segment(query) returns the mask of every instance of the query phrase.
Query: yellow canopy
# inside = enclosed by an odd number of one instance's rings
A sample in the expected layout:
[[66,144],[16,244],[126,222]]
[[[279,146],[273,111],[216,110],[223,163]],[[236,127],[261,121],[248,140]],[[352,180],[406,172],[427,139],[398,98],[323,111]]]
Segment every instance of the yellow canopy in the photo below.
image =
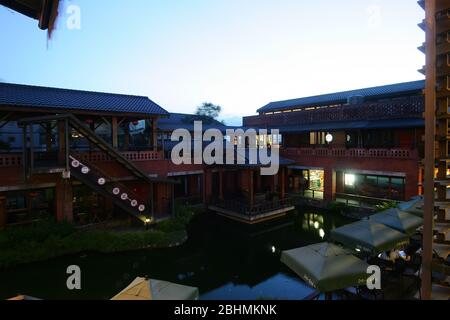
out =
[[198,300],[199,296],[198,288],[180,285],[164,281],[145,278],[136,278],[133,282],[122,291],[110,300],[185,300]]

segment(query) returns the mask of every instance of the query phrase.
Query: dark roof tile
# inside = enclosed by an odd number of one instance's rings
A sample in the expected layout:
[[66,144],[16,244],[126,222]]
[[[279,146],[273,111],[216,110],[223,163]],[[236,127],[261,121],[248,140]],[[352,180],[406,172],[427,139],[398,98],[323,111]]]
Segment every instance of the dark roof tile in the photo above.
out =
[[125,113],[145,115],[168,115],[167,111],[146,97],[86,91],[34,86],[4,83],[0,83],[0,105],[20,107],[67,110],[104,112],[109,113]]

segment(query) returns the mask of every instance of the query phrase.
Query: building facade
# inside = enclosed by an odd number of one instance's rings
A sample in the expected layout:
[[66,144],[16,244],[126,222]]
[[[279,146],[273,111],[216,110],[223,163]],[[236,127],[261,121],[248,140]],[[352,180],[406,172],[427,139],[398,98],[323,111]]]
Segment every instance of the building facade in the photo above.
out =
[[328,94],[270,103],[258,110],[258,116],[244,117],[244,126],[272,129],[279,129],[283,137],[281,155],[292,160],[296,163],[288,167],[288,190],[295,194],[325,202],[338,201],[357,205],[386,200],[403,201],[421,193],[424,125],[423,115],[424,109],[424,81],[411,82]]

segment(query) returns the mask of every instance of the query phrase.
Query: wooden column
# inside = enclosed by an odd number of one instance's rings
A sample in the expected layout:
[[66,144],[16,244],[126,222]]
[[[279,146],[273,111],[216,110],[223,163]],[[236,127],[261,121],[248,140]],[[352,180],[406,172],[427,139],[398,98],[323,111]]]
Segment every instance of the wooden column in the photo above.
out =
[[424,193],[424,218],[423,241],[422,264],[422,273],[421,275],[422,285],[421,289],[422,299],[430,300],[432,292],[432,272],[434,213],[434,200],[435,196],[434,191],[435,153],[435,143],[436,119],[435,115],[436,109],[436,20],[435,16],[436,10],[436,0],[425,0],[426,10],[426,77],[425,100],[425,170]]
[[69,222],[73,222],[73,200],[72,185],[70,180],[65,179],[61,179],[57,182],[56,187],[56,218],[58,222],[66,221]]
[[224,201],[224,197],[223,184],[223,173],[224,175],[223,169],[219,169],[219,199],[220,201]]
[[158,151],[158,146],[157,142],[158,138],[157,133],[157,118],[153,118],[152,121],[152,145],[153,149],[155,152]]
[[130,140],[129,128],[129,124],[127,121],[124,126],[124,151],[128,151],[129,150]]
[[58,164],[60,165],[64,165],[66,156],[66,128],[65,121],[58,121]]
[[111,126],[112,143],[112,147],[117,150],[118,150],[119,145],[118,138],[119,133],[118,122],[117,117],[112,117]]
[[249,178],[248,176],[249,189],[249,202],[250,208],[253,208],[254,206],[254,175],[253,170],[248,170]]
[[6,197],[2,196],[0,196],[0,230],[4,229],[6,227],[7,221],[6,202]]
[[50,123],[46,125],[46,151],[49,152],[51,151],[52,147],[52,126]]

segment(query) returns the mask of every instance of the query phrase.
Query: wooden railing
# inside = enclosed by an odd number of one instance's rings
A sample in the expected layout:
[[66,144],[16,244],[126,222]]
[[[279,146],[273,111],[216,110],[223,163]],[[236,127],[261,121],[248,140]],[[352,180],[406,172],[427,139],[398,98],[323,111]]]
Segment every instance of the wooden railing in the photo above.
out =
[[[126,158],[128,161],[135,162],[149,161],[160,160],[164,160],[164,156],[162,151],[137,151],[135,152],[121,152],[122,156]],[[16,153],[12,153],[8,154],[0,154],[0,167],[11,167],[20,166],[22,162],[22,154]],[[93,162],[100,162],[113,161],[105,153],[99,152],[83,152],[78,154],[81,160]],[[48,152],[36,152],[35,159],[38,160],[46,160],[47,158],[56,158],[57,154],[52,153],[50,157]]]
[[10,154],[0,154],[0,167],[11,167],[20,166],[22,162],[22,154],[19,154],[14,153]]
[[244,117],[244,126],[257,126],[290,125],[296,125],[318,123],[343,121],[368,120],[374,120],[416,118],[421,118],[424,111],[424,98],[420,96],[418,97],[412,97],[395,99],[384,102],[368,103],[349,105],[345,105],[337,107],[331,107],[313,110],[306,110],[275,114]]
[[418,150],[404,149],[400,148],[386,149],[370,149],[354,148],[350,149],[342,148],[331,148],[285,148],[281,149],[281,155],[288,158],[305,157],[333,157],[356,158],[384,158],[407,159],[418,159],[419,157]]
[[253,216],[259,215],[286,208],[294,206],[294,202],[292,198],[286,197],[285,199],[281,199],[272,201],[264,201],[255,205],[251,206],[247,203],[243,201],[237,200],[227,200],[214,203],[213,205],[217,207],[237,213],[242,215]]

